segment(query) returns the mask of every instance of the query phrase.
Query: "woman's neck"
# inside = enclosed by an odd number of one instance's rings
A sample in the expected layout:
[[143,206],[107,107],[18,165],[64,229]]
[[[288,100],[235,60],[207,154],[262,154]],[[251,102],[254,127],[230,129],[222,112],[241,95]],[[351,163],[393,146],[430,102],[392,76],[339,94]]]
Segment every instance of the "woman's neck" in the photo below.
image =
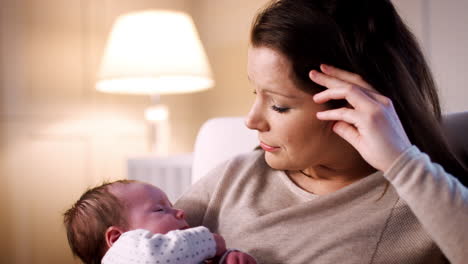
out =
[[367,166],[363,166],[360,168],[355,168],[346,171],[353,173],[348,173],[323,166],[319,166],[299,171],[287,171],[287,173],[293,182],[301,188],[311,193],[322,195],[329,194],[349,185],[377,171],[366,163]]

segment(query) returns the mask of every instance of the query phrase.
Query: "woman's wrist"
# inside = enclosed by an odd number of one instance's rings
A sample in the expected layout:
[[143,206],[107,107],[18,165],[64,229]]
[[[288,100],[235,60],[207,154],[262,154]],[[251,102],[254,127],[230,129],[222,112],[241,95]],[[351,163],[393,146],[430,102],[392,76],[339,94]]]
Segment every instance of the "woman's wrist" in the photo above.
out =
[[408,161],[408,157],[412,155],[409,154],[412,153],[419,150],[418,149],[415,145],[414,145],[410,145],[412,146],[407,147],[402,153],[395,158],[385,170],[383,170],[384,176],[388,178],[392,178],[392,174],[393,175],[399,171],[402,166]]

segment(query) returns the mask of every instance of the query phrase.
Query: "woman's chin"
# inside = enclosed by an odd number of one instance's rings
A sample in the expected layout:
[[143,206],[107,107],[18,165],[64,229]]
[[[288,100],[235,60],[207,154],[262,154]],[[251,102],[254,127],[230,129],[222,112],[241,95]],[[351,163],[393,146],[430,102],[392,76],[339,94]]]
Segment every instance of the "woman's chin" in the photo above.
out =
[[265,160],[268,165],[272,168],[278,170],[290,170],[290,165],[292,164],[288,164],[289,162],[285,159],[278,155],[266,152],[265,155]]
[[276,170],[290,171],[294,171],[301,170],[308,167],[308,163],[303,162],[279,155],[277,155],[281,153],[273,153],[265,152],[265,160],[268,165],[272,168]]

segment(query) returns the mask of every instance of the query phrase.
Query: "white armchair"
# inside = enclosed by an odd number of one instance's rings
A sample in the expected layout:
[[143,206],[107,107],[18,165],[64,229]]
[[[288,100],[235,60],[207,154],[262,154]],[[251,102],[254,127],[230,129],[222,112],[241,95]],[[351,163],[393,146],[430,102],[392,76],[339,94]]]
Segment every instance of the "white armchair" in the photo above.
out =
[[194,154],[192,172],[192,183],[196,181],[203,176],[218,164],[238,154],[252,150],[259,144],[256,131],[250,130],[244,125],[244,117],[221,117],[207,120],[200,129],[196,139],[194,150]]

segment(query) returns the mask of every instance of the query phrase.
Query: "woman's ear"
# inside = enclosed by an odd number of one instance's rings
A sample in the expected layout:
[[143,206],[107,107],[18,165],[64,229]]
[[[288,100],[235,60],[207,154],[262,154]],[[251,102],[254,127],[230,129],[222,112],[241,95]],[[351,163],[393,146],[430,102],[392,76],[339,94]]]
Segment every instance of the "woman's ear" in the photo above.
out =
[[114,226],[110,226],[106,231],[105,233],[105,237],[106,243],[109,249],[112,245],[113,245],[124,231],[118,227]]

